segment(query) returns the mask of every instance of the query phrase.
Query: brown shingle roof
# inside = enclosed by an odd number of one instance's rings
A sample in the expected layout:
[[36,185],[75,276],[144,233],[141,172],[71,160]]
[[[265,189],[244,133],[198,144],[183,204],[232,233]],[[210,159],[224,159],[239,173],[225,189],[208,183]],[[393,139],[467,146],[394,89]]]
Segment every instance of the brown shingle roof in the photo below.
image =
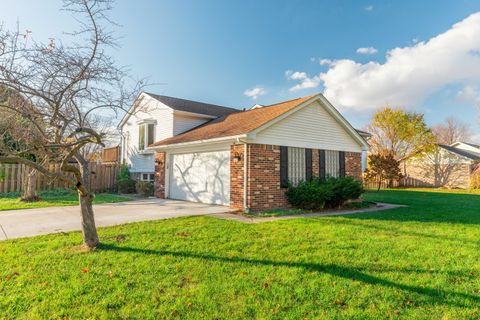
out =
[[245,134],[265,124],[279,116],[293,109],[314,96],[309,96],[300,98],[251,110],[230,114],[213,120],[191,130],[176,136],[162,140],[150,146],[160,146],[204,140]]

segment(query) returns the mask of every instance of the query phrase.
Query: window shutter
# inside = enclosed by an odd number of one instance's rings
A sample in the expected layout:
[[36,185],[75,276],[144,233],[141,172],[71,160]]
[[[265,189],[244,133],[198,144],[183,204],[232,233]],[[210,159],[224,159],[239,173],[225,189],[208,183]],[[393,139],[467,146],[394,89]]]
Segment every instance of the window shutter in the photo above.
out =
[[280,146],[280,187],[285,188],[288,186],[288,148],[283,146]]
[[345,177],[345,153],[344,151],[340,151],[339,154],[339,176],[341,177]]
[[308,181],[312,179],[312,149],[305,149],[305,175],[306,181]]
[[326,163],[325,150],[319,150],[319,177],[321,178],[325,178],[326,168]]

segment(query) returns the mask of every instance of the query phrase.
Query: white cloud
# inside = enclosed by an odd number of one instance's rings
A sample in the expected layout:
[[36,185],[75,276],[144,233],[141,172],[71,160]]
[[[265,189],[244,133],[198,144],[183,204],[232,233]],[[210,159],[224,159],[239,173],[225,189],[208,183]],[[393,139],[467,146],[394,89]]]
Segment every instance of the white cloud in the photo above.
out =
[[480,85],[480,40],[480,12],[469,16],[446,31],[430,39],[411,46],[394,48],[387,53],[385,63],[374,62],[360,63],[350,59],[333,60],[327,71],[314,76],[302,79],[299,84],[291,88],[292,91],[323,85],[325,96],[340,108],[361,111],[369,111],[385,105],[406,106],[416,106],[437,90],[441,89],[447,85]]
[[364,9],[366,11],[373,11],[374,8],[373,5],[367,5],[369,6],[365,6]]
[[359,48],[355,51],[359,54],[366,54],[366,55],[370,54],[374,54],[378,52],[378,50],[376,48],[372,47],[363,47]]
[[307,78],[307,74],[304,72],[294,72],[290,70],[288,72],[287,70],[285,74],[287,78],[287,79],[292,80],[303,80]]
[[254,100],[256,100],[258,97],[267,93],[266,89],[262,87],[258,86],[255,87],[251,89],[248,89],[244,91],[244,95],[253,99]]
[[460,100],[472,103],[479,104],[480,104],[480,89],[477,87],[472,86],[474,85],[466,85],[458,92],[457,96]]
[[330,59],[322,59],[319,61],[320,65],[324,66],[322,65],[329,65],[333,63],[334,62]]

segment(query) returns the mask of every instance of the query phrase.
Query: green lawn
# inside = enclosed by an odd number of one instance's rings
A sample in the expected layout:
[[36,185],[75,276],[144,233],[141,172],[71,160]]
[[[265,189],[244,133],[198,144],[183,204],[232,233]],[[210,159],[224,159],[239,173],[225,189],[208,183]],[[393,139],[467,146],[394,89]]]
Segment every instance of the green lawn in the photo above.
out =
[[100,229],[103,246],[92,252],[82,252],[78,247],[82,237],[79,232],[0,242],[0,318],[43,319],[69,318],[76,319],[160,319],[167,318],[190,319],[316,319],[320,318],[335,319],[395,318],[412,319],[479,319],[480,312],[480,196],[472,194],[389,190],[365,195],[367,200],[406,204],[410,207],[374,213],[344,216],[293,219],[252,225],[206,217],[196,217],[132,224]]
[[[67,206],[78,205],[78,194],[72,191],[59,189],[60,190],[56,190],[40,192],[41,201],[28,203],[20,201],[20,195],[16,193],[4,194],[0,194],[0,211],[7,210],[38,208],[58,206]],[[112,203],[132,200],[132,197],[114,194],[102,193],[95,196],[94,203],[98,204],[103,203]]]

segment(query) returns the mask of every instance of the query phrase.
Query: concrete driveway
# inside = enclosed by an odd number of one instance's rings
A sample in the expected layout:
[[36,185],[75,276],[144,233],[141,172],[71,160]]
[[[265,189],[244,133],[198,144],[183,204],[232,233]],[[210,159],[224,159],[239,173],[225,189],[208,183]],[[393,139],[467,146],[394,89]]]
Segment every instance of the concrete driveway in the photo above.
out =
[[[113,226],[115,225],[133,222],[191,216],[206,215],[233,211],[229,207],[181,201],[157,199],[157,198],[109,204],[104,204],[94,205],[96,223],[97,227]],[[71,206],[69,207],[58,207],[4,211],[0,211],[0,240],[34,236],[53,233],[81,230],[80,219],[80,214],[78,206]]]

